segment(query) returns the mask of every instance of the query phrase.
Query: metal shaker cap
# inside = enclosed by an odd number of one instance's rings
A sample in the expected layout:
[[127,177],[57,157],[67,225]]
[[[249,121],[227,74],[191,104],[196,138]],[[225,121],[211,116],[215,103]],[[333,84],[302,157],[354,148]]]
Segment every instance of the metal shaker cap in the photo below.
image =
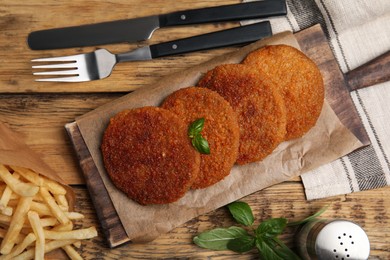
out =
[[352,260],[368,259],[370,251],[370,244],[366,233],[360,226],[350,221],[344,220],[334,220],[324,225],[317,235],[315,241],[315,251],[317,258],[321,260],[324,259]]

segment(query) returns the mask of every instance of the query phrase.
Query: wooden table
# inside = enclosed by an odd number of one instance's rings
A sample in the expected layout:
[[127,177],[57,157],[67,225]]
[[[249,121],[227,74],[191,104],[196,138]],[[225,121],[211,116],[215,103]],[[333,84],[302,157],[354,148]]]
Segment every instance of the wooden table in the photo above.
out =
[[[61,83],[36,83],[32,74],[30,60],[34,58],[82,53],[94,50],[96,47],[43,51],[32,51],[27,47],[26,38],[29,32],[47,28],[67,26],[170,12],[182,9],[238,3],[238,0],[211,0],[199,1],[185,0],[179,1],[167,0],[145,1],[140,0],[90,1],[39,1],[29,0],[23,1],[3,0],[0,9],[0,121],[7,123],[12,129],[25,135],[25,141],[34,150],[42,154],[44,160],[55,170],[74,188],[77,197],[76,210],[86,215],[86,219],[78,226],[96,225],[99,229],[100,237],[84,242],[79,252],[86,258],[102,259],[133,258],[203,258],[212,257],[216,259],[231,258],[248,259],[257,257],[256,251],[240,255],[225,251],[210,251],[196,247],[192,242],[192,237],[200,232],[213,228],[234,224],[226,209],[222,208],[196,218],[147,244],[126,244],[114,249],[109,249],[106,245],[80,169],[63,125],[72,121],[77,117],[134,90],[148,85],[173,72],[179,71],[235,49],[234,47],[164,58],[152,61],[120,64],[109,78],[98,81],[71,84]],[[390,259],[390,222],[387,209],[390,205],[390,187],[328,198],[314,201],[306,201],[302,183],[299,177],[291,180],[255,193],[242,199],[250,204],[258,221],[273,217],[285,217],[291,220],[297,220],[307,216],[325,205],[330,205],[329,209],[322,215],[327,218],[345,218],[356,222],[362,226],[368,234],[371,244],[371,259]],[[149,42],[155,43],[233,27],[239,24],[231,22],[222,24],[192,26],[188,27],[159,29]],[[113,52],[123,52],[143,44],[122,44],[103,46]],[[293,247],[293,231],[288,229],[281,238]]]

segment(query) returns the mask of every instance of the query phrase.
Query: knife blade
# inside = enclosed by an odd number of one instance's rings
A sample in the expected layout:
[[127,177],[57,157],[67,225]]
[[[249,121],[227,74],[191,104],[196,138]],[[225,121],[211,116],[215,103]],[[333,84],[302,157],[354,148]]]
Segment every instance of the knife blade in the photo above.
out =
[[285,0],[266,0],[259,1],[205,8],[180,11],[164,14],[137,18],[105,22],[78,26],[50,29],[31,32],[28,36],[27,41],[30,48],[34,50],[40,50],[66,48],[99,45],[124,42],[136,42],[146,40],[150,38],[156,29],[165,27],[227,21],[260,18],[282,15],[286,15],[287,11]]

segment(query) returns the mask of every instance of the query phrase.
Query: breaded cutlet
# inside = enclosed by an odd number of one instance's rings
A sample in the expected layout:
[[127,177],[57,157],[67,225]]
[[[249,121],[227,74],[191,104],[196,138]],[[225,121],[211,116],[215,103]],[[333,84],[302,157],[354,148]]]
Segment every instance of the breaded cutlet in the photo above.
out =
[[198,177],[194,182],[192,186],[193,189],[205,188],[214,184],[221,180],[228,175],[238,156],[239,138],[239,127],[237,117],[233,109],[227,101],[216,92],[205,88],[195,87],[188,87],[176,91],[168,96],[160,106],[175,113],[189,125],[196,120],[201,118],[205,119],[204,127],[201,133],[204,138],[208,141],[210,149],[210,154],[201,154],[201,158],[200,171]]
[[262,48],[249,54],[241,63],[256,67],[260,73],[268,75],[282,91],[285,99],[287,111],[287,129],[286,140],[298,138],[302,136],[310,129],[314,126],[319,116],[323,106],[324,98],[324,85],[322,76],[317,65],[303,53],[299,50],[293,47],[286,45],[270,45]]
[[256,68],[241,64],[227,64],[220,65],[209,71],[205,75],[198,84],[201,87],[205,87],[217,92],[231,104],[237,115],[240,129],[240,140],[239,153],[237,161],[238,164],[244,164],[261,160],[271,153],[285,138],[286,130],[286,110],[284,100],[279,90],[268,77],[260,74]]
[[187,134],[187,124],[171,111],[157,107],[144,107],[121,111],[112,118],[104,133],[101,148],[105,167],[114,185],[125,193],[128,197],[141,204],[162,204],[174,202],[181,198],[191,187],[199,172],[200,162],[200,155],[192,146]]

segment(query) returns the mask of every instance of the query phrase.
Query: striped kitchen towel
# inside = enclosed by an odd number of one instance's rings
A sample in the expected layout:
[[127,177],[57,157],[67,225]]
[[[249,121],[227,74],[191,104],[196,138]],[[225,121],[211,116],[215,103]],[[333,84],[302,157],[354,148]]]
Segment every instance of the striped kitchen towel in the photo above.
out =
[[[333,0],[287,0],[288,15],[284,17],[277,17],[269,19],[274,33],[288,30],[296,32],[316,24],[320,24],[324,30],[332,50],[341,69],[345,73],[390,50],[390,0],[345,0],[341,1]],[[371,145],[367,146],[322,167],[301,175],[307,199],[309,200],[382,187],[390,185],[390,81],[367,88],[355,91],[351,93],[352,98],[371,141]],[[260,20],[241,22],[245,24],[259,21]]]

